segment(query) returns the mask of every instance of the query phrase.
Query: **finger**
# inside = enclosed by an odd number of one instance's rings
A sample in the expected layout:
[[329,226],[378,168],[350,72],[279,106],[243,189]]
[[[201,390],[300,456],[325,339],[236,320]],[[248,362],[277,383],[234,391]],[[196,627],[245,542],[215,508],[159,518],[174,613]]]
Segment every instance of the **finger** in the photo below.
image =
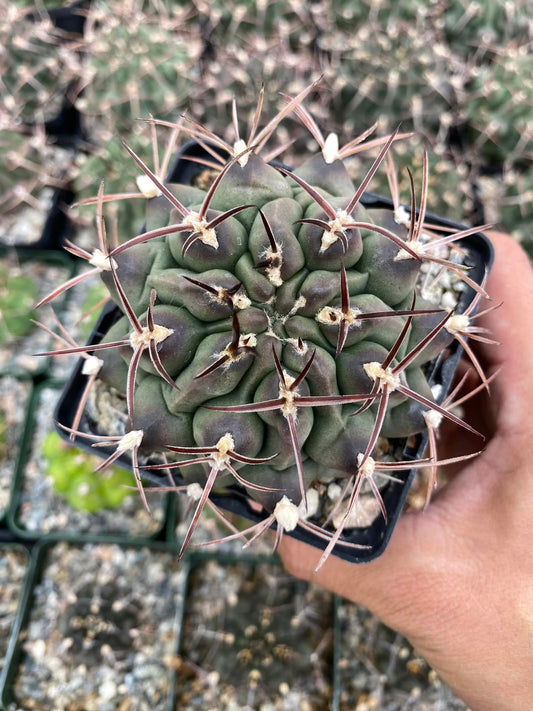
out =
[[362,605],[378,616],[385,623],[407,636],[416,637],[422,628],[430,632],[441,619],[438,603],[439,596],[431,593],[438,587],[444,591],[446,571],[449,567],[451,543],[447,535],[448,525],[440,511],[428,509],[425,513],[404,515],[398,523],[387,549],[378,559],[365,564],[353,564],[331,555],[321,569],[315,574],[315,569],[322,551],[285,535],[281,541],[279,552],[286,570],[296,577],[318,584],[340,596]]
[[[454,380],[458,381],[466,373],[463,386],[454,398],[456,400],[478,389],[477,393],[464,402],[453,412],[484,436],[485,440],[471,433],[451,420],[445,419],[440,424],[436,439],[437,460],[446,460],[460,457],[484,450],[496,432],[497,426],[496,422],[497,414],[494,407],[494,400],[483,386],[478,375],[472,368],[469,362],[461,361],[458,370],[458,374]],[[439,468],[439,480],[447,482],[463,471],[465,465],[465,461],[460,461]]]
[[491,390],[495,399],[492,407],[496,408],[498,428],[508,432],[522,431],[527,420],[528,406],[533,396],[533,380],[530,376],[533,371],[533,350],[531,346],[533,330],[533,269],[525,252],[511,237],[500,233],[490,233],[495,252],[494,265],[488,281],[487,289],[494,303],[503,302],[501,307],[479,318],[479,325],[488,328],[493,337],[502,344],[497,346],[476,344],[479,355],[489,367],[489,374],[497,367],[504,365],[501,373],[494,382]]

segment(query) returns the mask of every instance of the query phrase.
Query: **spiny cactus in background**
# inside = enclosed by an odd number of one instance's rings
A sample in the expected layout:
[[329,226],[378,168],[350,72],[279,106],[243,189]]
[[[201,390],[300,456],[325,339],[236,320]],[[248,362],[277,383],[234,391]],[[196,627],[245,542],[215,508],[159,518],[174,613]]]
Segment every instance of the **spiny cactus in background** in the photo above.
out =
[[495,50],[488,61],[475,68],[465,88],[466,100],[462,108],[465,123],[471,133],[471,141],[488,165],[526,165],[533,157],[533,127],[531,119],[531,107],[533,103],[533,59],[531,55],[531,45],[524,44],[520,46],[512,45],[506,48],[505,55],[500,56]]
[[132,0],[121,2],[114,0],[96,0],[89,9],[84,36],[84,60],[79,87],[81,93],[76,103],[90,126],[92,139],[105,145],[113,136],[128,134],[137,119],[155,113],[161,118],[174,117],[175,108],[185,102],[196,58],[198,41],[195,31],[185,36],[182,29],[189,13],[186,8],[166,8],[164,4]]
[[[418,216],[412,178],[410,210],[398,204],[394,213],[365,210],[360,200],[398,137],[398,132],[370,143],[380,151],[363,178],[354,185],[342,162],[361,149],[364,135],[341,147],[335,134],[324,136],[302,103],[315,84],[288,100],[281,112],[260,131],[260,99],[249,132],[243,139],[233,110],[235,141],[231,146],[191,120],[182,126],[207,147],[214,180],[206,190],[190,185],[166,184],[129,148],[130,153],[153,187],[154,197],[147,202],[146,231],[122,244],[107,247],[102,203],[122,197],[99,193],[96,199],[99,249],[83,255],[105,282],[121,314],[100,344],[68,347],[55,353],[79,353],[98,364],[86,373],[122,396],[128,422],[123,434],[82,433],[97,446],[116,445],[107,462],[130,450],[140,491],[142,469],[162,470],[172,489],[185,490],[199,501],[185,541],[186,545],[211,491],[237,481],[271,516],[248,532],[254,537],[276,520],[279,534],[301,525],[324,539],[323,563],[350,522],[363,490],[368,488],[386,517],[379,482],[393,478],[394,471],[436,463],[435,456],[415,463],[383,456],[385,439],[405,438],[425,430],[429,412],[433,428],[443,418],[476,433],[451,410],[437,404],[427,380],[427,365],[456,337],[478,332],[470,323],[471,312],[457,315],[453,309],[461,290],[476,287],[476,305],[487,294],[468,278],[468,254],[456,259],[455,243],[479,229],[440,234],[426,221],[428,162],[425,158]],[[260,153],[282,119],[294,111],[322,148],[293,172],[265,162]],[[335,531],[321,518],[311,521],[319,484],[340,481],[342,491],[333,513],[343,511]],[[158,452],[162,463],[148,466],[142,458]],[[185,484],[172,486],[172,471],[178,467]],[[83,412],[79,408],[73,428],[65,428],[74,435]],[[56,296],[73,283],[57,288]]]
[[[41,11],[30,17],[30,9],[15,3],[6,3],[0,19],[0,162],[2,166],[0,177],[0,214],[13,213],[13,220],[3,216],[0,237],[6,243],[13,242],[36,241],[40,235],[53,188],[65,186],[73,160],[71,152],[52,145],[46,134],[46,122],[56,117],[64,101],[67,88],[79,75],[79,56],[76,50],[78,40],[73,36],[56,28],[41,4]],[[28,206],[28,217],[20,228],[14,210]],[[12,234],[18,230],[26,230],[29,234]]]
[[22,7],[17,3],[5,3],[0,21],[0,116],[4,123],[9,116],[11,128],[22,123],[41,123],[52,118],[58,113],[64,98],[65,91],[70,82],[78,78],[80,70],[80,59],[77,50],[80,38],[57,28],[46,11],[31,13],[28,7]]
[[533,261],[533,166],[521,172],[511,169],[506,169],[501,177],[496,174],[487,173],[481,176],[479,181],[481,197],[484,205],[486,219],[501,226],[518,241],[521,243]]
[[[144,124],[138,119],[157,113],[159,118],[176,118],[176,106],[185,108],[191,79],[195,71],[199,42],[196,29],[186,34],[182,31],[189,12],[186,8],[166,8],[163,4],[138,1],[100,0],[92,3],[88,13],[83,41],[84,61],[77,88],[79,94],[74,104],[83,114],[84,128],[92,140],[88,152],[78,157],[73,186],[81,200],[95,193],[101,180],[105,180],[107,188],[112,192],[123,190],[130,192],[135,189],[134,175],[128,183],[127,176],[132,174],[132,166],[120,142],[124,140],[143,156],[147,144]],[[119,225],[122,233],[130,234],[141,228],[144,211],[142,204],[122,201],[118,206]]]
[[[22,241],[31,241],[31,235],[35,234],[34,240],[39,238],[51,202],[54,189],[69,185],[69,176],[72,172],[72,151],[52,145],[46,138],[44,124],[31,127],[0,130],[0,158],[2,165],[0,176],[0,212],[3,216],[0,228],[0,238],[6,243],[15,238]],[[28,216],[21,226],[16,214],[23,209],[28,209]]]

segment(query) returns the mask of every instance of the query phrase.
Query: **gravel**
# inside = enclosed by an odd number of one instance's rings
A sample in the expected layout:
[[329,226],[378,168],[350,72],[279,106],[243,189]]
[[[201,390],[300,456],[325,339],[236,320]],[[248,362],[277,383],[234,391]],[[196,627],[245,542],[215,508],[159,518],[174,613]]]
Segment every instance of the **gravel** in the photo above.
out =
[[113,544],[76,546],[62,542],[50,548],[46,556],[42,578],[35,588],[32,612],[22,642],[23,656],[13,684],[14,701],[8,711],[39,709],[62,711],[161,711],[168,708],[172,684],[172,666],[177,644],[176,613],[183,600],[184,573],[174,554],[142,548],[123,548]]

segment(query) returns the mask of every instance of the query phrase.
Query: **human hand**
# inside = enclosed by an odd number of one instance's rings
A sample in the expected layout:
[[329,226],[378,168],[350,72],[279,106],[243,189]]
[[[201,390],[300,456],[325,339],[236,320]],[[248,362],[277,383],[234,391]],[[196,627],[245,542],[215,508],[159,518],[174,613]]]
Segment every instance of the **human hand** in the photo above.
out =
[[[490,399],[484,390],[465,404],[466,420],[487,436],[484,453],[462,466],[424,512],[403,514],[382,557],[368,564],[355,566],[331,555],[319,572],[313,574],[322,552],[285,535],[279,550],[286,569],[297,577],[314,582],[369,609],[386,624],[402,633],[445,681],[471,708],[486,711],[523,711],[533,706],[533,547],[528,535],[533,523],[533,470],[532,459],[533,421],[529,419],[533,403],[533,271],[525,253],[509,236],[492,233],[496,261],[487,286],[494,304],[503,301],[503,305],[482,317],[476,325],[486,326],[501,346],[479,346],[475,349],[488,377],[503,364],[502,371],[492,383]],[[459,432],[449,428],[439,447],[439,459],[479,449],[479,441],[468,450]]]

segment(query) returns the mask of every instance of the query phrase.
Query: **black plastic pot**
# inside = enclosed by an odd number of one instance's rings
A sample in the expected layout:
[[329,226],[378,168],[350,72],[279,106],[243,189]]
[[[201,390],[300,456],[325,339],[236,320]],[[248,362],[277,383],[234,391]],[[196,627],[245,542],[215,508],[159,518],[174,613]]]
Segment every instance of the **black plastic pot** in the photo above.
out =
[[44,16],[49,18],[57,29],[70,34],[83,35],[87,13],[91,4],[91,0],[79,0],[65,7],[59,6],[38,11],[38,10],[30,12],[26,17],[31,20],[36,21]]
[[[380,556],[385,549],[404,506],[416,469],[394,472],[403,483],[391,481],[381,493],[387,514],[387,522],[381,515],[367,528],[354,529],[341,537],[333,552],[337,556],[354,563],[368,562]],[[243,488],[236,484],[221,492],[214,492],[210,497],[217,506],[255,522],[265,519],[268,514],[252,501]],[[469,276],[477,283],[481,282],[493,259],[492,245],[487,237],[480,232],[460,241],[461,246],[468,249]],[[442,402],[448,393],[463,349],[455,340],[433,363],[431,375],[427,378],[430,385],[440,384],[440,396],[438,402]],[[86,379],[81,374],[82,363],[80,361],[64,391],[55,414],[56,421],[70,427]],[[198,164],[187,160],[187,156],[202,157],[207,155],[202,147],[194,143],[186,144],[178,154],[169,178],[170,182],[190,183],[203,168]],[[117,307],[108,306],[103,312],[89,341],[91,344],[99,342],[121,313]],[[366,193],[361,202],[369,210],[394,210],[392,201],[373,193]],[[420,459],[427,445],[427,435],[417,435],[414,443],[404,448],[404,459]],[[288,535],[320,548],[324,548],[325,541],[298,527]],[[434,225],[460,230],[466,227],[429,213],[425,218]],[[473,289],[469,288],[463,292],[458,305],[458,312],[463,312],[476,295]],[[161,485],[164,477],[145,471],[145,480]],[[342,541],[366,545],[367,549],[355,549],[344,545]],[[85,449],[89,447],[87,440],[78,437],[77,445]],[[125,457],[118,460],[124,466],[130,466],[129,460]],[[109,452],[100,451],[103,456],[108,456]],[[182,483],[176,475],[177,484]],[[60,430],[64,437],[66,432]]]
[[40,237],[36,242],[30,243],[15,243],[16,249],[37,251],[42,250],[61,250],[66,239],[71,239],[74,232],[74,227],[71,219],[68,214],[69,207],[74,202],[75,194],[70,187],[66,186],[55,189],[52,200]]

